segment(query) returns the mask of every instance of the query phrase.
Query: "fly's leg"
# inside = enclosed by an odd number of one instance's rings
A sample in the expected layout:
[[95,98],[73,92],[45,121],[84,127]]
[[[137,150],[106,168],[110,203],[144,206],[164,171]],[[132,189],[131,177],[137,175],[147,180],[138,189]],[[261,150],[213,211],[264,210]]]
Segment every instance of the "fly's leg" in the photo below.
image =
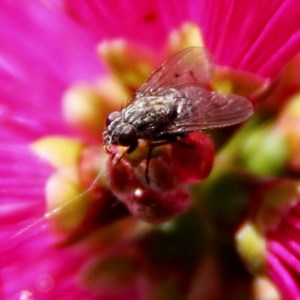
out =
[[149,165],[151,157],[152,151],[155,147],[154,144],[150,144],[147,156],[146,166],[145,175],[145,179],[148,186],[150,186],[149,173]]

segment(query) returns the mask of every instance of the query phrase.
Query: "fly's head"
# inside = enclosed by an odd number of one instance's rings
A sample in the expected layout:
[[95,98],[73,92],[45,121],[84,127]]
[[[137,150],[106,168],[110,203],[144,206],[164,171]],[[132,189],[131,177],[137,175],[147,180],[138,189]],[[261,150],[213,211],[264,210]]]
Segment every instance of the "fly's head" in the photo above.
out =
[[123,118],[121,112],[115,111],[108,115],[106,122],[106,129],[103,134],[104,140],[104,145],[107,152],[110,152],[110,146],[113,145],[128,147],[133,149],[137,146],[138,142],[138,138],[136,130],[133,126],[125,122]]

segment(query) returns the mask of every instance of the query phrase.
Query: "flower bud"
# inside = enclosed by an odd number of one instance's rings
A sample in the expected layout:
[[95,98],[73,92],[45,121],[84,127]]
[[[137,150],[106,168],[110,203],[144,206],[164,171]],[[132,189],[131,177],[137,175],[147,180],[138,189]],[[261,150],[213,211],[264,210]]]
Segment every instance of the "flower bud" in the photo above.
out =
[[184,212],[190,207],[191,201],[188,193],[183,189],[174,189],[166,191],[153,189],[150,182],[150,186],[144,184],[144,180],[139,180],[133,168],[127,161],[123,160],[119,161],[115,166],[113,163],[113,159],[110,159],[108,169],[109,178],[112,191],[127,207],[133,215],[147,222],[154,223],[159,223],[167,221]]
[[210,173],[213,165],[214,157],[214,146],[211,140],[208,136],[203,133],[199,132],[193,132],[186,138],[182,139],[178,142],[171,145],[171,160],[173,163],[173,173],[178,183],[182,184],[186,184],[195,183],[207,177]]

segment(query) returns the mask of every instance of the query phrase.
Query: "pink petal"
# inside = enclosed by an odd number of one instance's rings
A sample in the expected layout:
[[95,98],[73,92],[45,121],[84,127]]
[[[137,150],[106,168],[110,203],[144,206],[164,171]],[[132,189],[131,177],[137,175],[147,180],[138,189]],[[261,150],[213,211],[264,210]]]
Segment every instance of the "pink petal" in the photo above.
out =
[[270,277],[272,278],[274,282],[282,292],[285,300],[292,300],[296,299],[299,295],[298,283],[294,281],[293,277],[282,264],[277,258],[270,253],[267,258],[269,273]]
[[[95,40],[92,32],[85,31],[61,13],[50,9],[41,2],[37,1],[26,1],[28,2],[15,4],[11,2],[2,3],[0,12],[1,28],[6,29],[0,31],[1,48],[0,53],[0,77],[1,83],[0,87],[1,103],[0,111],[4,110],[6,114],[16,114],[14,125],[25,122],[27,126],[48,126],[48,131],[52,127],[55,133],[63,125],[61,115],[61,97],[66,88],[72,84],[82,80],[95,80],[96,76],[100,74],[101,70],[95,50]],[[0,121],[5,123],[9,117],[0,114]]]
[[226,1],[220,0],[199,0],[179,2],[175,0],[162,1],[132,1],[122,0],[111,2],[86,1],[82,0],[76,1],[65,0],[66,10],[76,22],[95,31],[100,41],[103,37],[107,39],[120,37],[128,39],[134,42],[145,44],[157,50],[157,47],[162,47],[170,31],[186,22],[196,22],[202,30],[208,47],[212,52],[218,63],[250,71],[266,76],[273,76],[280,71],[284,64],[300,51],[300,42],[299,38],[300,26],[299,18],[300,8],[296,0],[280,1],[264,1],[254,0],[239,1],[231,0]]
[[278,287],[282,294],[284,299],[297,299],[300,295],[300,246],[299,223],[299,213],[298,215],[299,205],[295,205],[284,217],[277,228],[272,230],[267,233],[267,271],[269,275]]

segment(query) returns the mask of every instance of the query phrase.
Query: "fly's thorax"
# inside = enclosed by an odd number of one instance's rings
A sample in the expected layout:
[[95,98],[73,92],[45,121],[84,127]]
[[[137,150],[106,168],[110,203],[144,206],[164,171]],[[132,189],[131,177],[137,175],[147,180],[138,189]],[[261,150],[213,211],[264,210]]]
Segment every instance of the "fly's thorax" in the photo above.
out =
[[155,135],[172,122],[176,116],[177,112],[177,108],[175,104],[175,100],[177,95],[175,90],[168,90],[155,94],[150,94],[144,95],[141,93],[136,94],[133,102],[121,112],[125,122],[132,125],[136,130],[139,137],[140,138],[150,139],[155,137]]

